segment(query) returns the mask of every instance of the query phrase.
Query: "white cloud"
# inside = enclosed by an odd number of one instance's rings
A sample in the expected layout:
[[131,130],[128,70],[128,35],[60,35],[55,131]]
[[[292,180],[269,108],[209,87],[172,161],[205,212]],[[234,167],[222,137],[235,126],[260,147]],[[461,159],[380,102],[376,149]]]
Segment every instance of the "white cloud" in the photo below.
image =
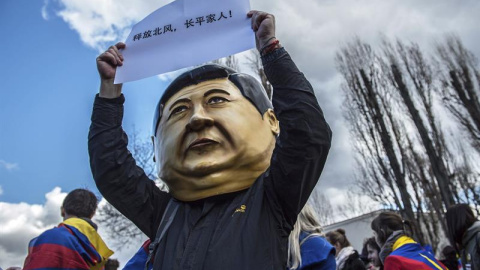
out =
[[45,20],[49,20],[50,18],[48,12],[48,5],[49,1],[48,0],[44,0],[44,3],[41,9],[41,14],[43,19]]
[[[60,7],[55,11],[56,15],[60,17],[74,30],[80,35],[80,39],[88,46],[99,50],[100,51],[117,41],[124,40],[128,34],[131,26],[159,7],[167,3],[165,0],[149,1],[136,1],[120,0],[116,1],[110,0],[101,1],[89,0],[58,0]],[[46,1],[42,9],[48,10]]]
[[2,160],[0,160],[0,168],[3,168],[7,170],[7,171],[11,171],[18,170],[20,168],[18,164],[16,163],[12,163]]
[[23,262],[26,255],[29,241],[47,229],[51,228],[58,224],[61,220],[60,211],[60,207],[66,193],[61,192],[61,188],[57,187],[45,195],[46,201],[44,205],[22,203],[14,203],[0,202],[0,261],[2,264],[0,267],[5,268],[12,266],[23,266]]
[[[61,188],[57,187],[45,194],[46,200],[44,204],[10,203],[0,201],[0,267],[5,269],[11,266],[18,266],[22,267],[27,253],[29,241],[46,230],[50,229],[59,224],[62,220],[60,213],[60,207],[67,193],[61,191]],[[105,229],[100,226],[99,232],[106,243],[116,253],[111,257],[119,260],[122,268],[125,264],[133,255],[138,250],[145,239],[139,239],[139,242],[123,248],[119,251],[114,249],[109,243],[113,242],[106,236]],[[103,198],[100,204],[106,203]]]

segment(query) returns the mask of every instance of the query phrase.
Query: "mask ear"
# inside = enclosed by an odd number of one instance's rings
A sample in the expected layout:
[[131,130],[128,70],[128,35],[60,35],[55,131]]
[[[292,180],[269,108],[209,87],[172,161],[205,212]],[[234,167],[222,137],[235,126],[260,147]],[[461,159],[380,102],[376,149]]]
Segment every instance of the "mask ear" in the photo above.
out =
[[154,136],[151,136],[152,143],[153,149],[153,160],[154,164],[156,162],[155,153],[155,143]]
[[280,129],[279,122],[276,117],[274,112],[272,109],[268,109],[264,114],[263,118],[267,120],[270,126],[272,133],[276,136],[278,136],[280,132]]

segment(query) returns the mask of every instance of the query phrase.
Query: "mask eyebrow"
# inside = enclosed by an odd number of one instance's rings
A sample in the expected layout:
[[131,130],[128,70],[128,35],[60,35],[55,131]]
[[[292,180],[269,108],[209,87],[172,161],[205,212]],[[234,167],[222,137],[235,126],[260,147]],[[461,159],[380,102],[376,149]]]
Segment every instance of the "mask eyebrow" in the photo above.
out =
[[176,105],[179,103],[189,103],[190,101],[191,100],[187,98],[184,98],[177,100],[169,107],[169,111],[171,111],[175,106]]
[[230,93],[228,91],[220,89],[213,89],[209,90],[204,93],[204,97],[205,97],[213,93],[218,93],[223,94],[230,95]]

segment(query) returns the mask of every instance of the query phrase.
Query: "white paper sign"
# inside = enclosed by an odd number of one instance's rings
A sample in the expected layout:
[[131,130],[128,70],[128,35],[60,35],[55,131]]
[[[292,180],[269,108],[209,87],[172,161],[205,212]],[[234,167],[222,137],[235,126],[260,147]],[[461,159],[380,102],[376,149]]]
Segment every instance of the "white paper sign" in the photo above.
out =
[[162,7],[151,14],[134,26],[126,41],[126,48],[122,51],[124,58],[123,66],[117,68],[115,79],[115,83],[121,83],[136,80],[203,63],[250,49],[255,47],[255,40],[254,33],[251,28],[251,21],[246,15],[250,9],[249,0],[177,0],[167,5]]

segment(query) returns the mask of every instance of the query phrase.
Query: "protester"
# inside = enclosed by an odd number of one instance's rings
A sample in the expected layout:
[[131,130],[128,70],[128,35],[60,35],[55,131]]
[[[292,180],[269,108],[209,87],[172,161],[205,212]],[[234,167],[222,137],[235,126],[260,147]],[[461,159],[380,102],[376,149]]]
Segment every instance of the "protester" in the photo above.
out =
[[367,269],[370,270],[383,270],[383,266],[379,258],[380,247],[378,245],[375,239],[375,237],[371,237],[364,240],[364,248],[366,251],[368,262]]
[[324,166],[331,141],[331,133],[310,84],[275,37],[275,23],[273,15],[252,10],[248,15],[251,19],[258,49],[262,57],[264,71],[273,88],[273,106],[259,82],[252,77],[218,65],[205,65],[184,73],[172,82],[159,101],[154,120],[154,144],[156,165],[159,171],[159,177],[167,183],[170,193],[160,191],[136,164],[127,148],[127,137],[122,128],[124,96],[121,92],[122,85],[113,83],[117,66],[123,65],[123,57],[120,50],[126,47],[123,42],[111,47],[97,58],[97,66],[101,80],[100,92],[95,99],[89,136],[89,149],[91,169],[98,188],[105,198],[144,232],[152,241],[150,248],[154,269],[285,269],[287,264],[287,241],[298,215],[316,184]]
[[450,270],[458,270],[461,268],[461,264],[459,261],[455,248],[449,245],[446,245],[442,250],[442,255],[443,259],[439,260]]
[[472,269],[476,270],[480,269],[480,221],[478,221],[469,205],[465,204],[458,204],[450,207],[446,213],[446,220],[448,233],[448,237],[451,243],[460,255],[462,264],[464,269]]
[[361,252],[359,253],[360,257],[360,258],[364,264],[367,269],[369,269],[370,266],[372,266],[369,259],[368,258],[368,253],[365,241],[368,239],[365,239],[363,244]]
[[324,238],[320,224],[310,205],[306,204],[298,216],[298,218],[293,230],[290,234],[289,238],[288,269],[293,269],[302,270],[306,269],[313,270],[330,270],[336,268],[335,255],[335,248]]
[[362,270],[366,269],[366,268],[358,253],[351,245],[349,241],[346,236],[344,229],[339,228],[338,230],[328,232],[326,235],[327,240],[335,247],[336,251],[336,270]]
[[91,220],[95,213],[97,206],[97,198],[92,192],[85,189],[75,189],[68,194],[64,200],[61,209],[61,215],[64,221],[56,227],[47,231],[30,241],[28,250],[28,254],[24,264],[24,270],[37,269],[93,269],[98,270],[102,269],[108,259],[113,253],[106,245],[100,236],[97,232],[97,225]]
[[374,232],[375,238],[381,249],[379,256],[385,270],[394,269],[402,270],[423,269],[431,269],[446,270],[447,268],[435,258],[433,254],[429,252],[416,242],[415,242],[411,236],[413,232],[413,226],[411,222],[407,220],[403,220],[400,215],[393,212],[382,212],[371,222],[371,227]]

